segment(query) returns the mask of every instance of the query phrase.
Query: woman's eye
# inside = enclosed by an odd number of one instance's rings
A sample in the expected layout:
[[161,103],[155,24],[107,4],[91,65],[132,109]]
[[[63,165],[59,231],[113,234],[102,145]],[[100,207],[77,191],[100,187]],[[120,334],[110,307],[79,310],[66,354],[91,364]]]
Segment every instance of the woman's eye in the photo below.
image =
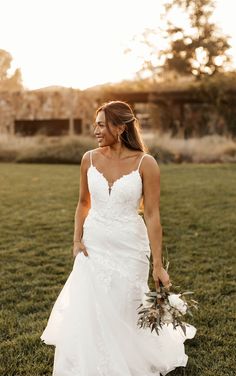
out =
[[105,124],[100,124],[102,123],[96,124],[97,123],[93,124],[93,126],[94,130],[97,126],[101,128],[105,127]]

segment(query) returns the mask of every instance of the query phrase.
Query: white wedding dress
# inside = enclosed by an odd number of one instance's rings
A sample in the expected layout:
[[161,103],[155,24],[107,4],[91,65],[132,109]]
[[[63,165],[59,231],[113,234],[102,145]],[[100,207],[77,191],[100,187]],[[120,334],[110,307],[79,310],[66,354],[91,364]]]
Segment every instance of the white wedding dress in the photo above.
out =
[[47,325],[40,338],[47,344],[55,346],[53,376],[157,376],[164,375],[179,366],[186,366],[188,357],[185,353],[184,341],[195,336],[196,328],[188,323],[186,337],[181,328],[173,329],[172,324],[166,325],[162,328],[158,336],[154,329],[152,333],[150,328],[144,329],[137,326],[138,317],[137,308],[140,304],[145,292],[149,291],[148,281],[149,271],[149,262],[146,256],[151,254],[146,227],[143,218],[137,213],[142,193],[142,181],[139,171],[140,165],[145,153],[140,160],[138,168],[116,180],[112,186],[110,193],[108,182],[102,173],[93,165],[92,152],[89,153],[91,162],[88,172],[88,184],[91,197],[91,207],[83,225],[83,240],[89,256],[85,256],[83,252],[78,253],[74,260],[73,268],[52,309]]

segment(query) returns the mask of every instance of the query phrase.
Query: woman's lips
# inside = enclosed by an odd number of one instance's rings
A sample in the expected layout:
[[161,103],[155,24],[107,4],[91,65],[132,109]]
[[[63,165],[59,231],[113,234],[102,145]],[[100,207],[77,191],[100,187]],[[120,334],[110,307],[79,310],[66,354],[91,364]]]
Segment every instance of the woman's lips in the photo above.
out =
[[103,138],[97,138],[97,141],[100,142],[101,142]]

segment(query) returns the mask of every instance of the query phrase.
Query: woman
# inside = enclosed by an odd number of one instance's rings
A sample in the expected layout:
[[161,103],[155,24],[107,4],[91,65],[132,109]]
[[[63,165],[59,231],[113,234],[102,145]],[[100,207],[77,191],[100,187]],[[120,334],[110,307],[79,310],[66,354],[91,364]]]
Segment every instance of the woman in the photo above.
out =
[[[165,375],[178,366],[186,366],[188,357],[184,351],[184,341],[188,338],[193,338],[197,329],[189,324],[185,337],[179,326],[175,331],[172,325],[165,325],[158,336],[155,331],[141,329],[137,325],[138,318],[137,309],[145,292],[148,292],[149,263],[147,257],[153,255],[153,277],[158,289],[160,281],[168,289],[171,285],[169,275],[163,267],[161,254],[162,234],[159,211],[160,191],[160,169],[154,158],[146,153],[139,131],[138,123],[131,108],[127,103],[119,101],[111,101],[97,109],[94,133],[98,141],[98,148],[85,153],[81,161],[80,196],[75,215],[75,222],[73,250],[74,262],[73,269],[55,303],[46,327],[41,337],[44,342],[55,346],[53,376],[138,376]],[[144,221],[138,213],[142,198],[144,209]]]

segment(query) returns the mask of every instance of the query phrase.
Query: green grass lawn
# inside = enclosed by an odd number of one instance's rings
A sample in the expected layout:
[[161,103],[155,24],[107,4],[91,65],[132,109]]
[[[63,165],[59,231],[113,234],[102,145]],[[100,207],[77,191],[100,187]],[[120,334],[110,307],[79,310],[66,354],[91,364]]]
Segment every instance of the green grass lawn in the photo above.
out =
[[[80,169],[78,165],[16,164],[0,163],[0,213],[1,233],[0,240],[2,273],[1,274],[1,345],[0,376],[50,376],[52,372],[54,347],[43,344],[39,338],[45,326],[53,304],[71,271],[73,263],[72,252],[72,244],[74,225],[74,215],[79,193],[79,177]],[[199,301],[200,310],[195,312],[194,318],[188,317],[188,321],[197,327],[198,331],[194,339],[185,341],[186,352],[189,357],[187,367],[174,370],[168,375],[175,376],[235,376],[235,335],[232,330],[235,323],[233,297],[235,300],[235,249],[236,221],[236,164],[196,165],[192,164],[172,165],[161,165],[161,215],[163,231],[163,254],[168,250],[170,264],[169,273],[173,283],[196,293],[192,297]],[[153,287],[151,275],[148,284]]]

